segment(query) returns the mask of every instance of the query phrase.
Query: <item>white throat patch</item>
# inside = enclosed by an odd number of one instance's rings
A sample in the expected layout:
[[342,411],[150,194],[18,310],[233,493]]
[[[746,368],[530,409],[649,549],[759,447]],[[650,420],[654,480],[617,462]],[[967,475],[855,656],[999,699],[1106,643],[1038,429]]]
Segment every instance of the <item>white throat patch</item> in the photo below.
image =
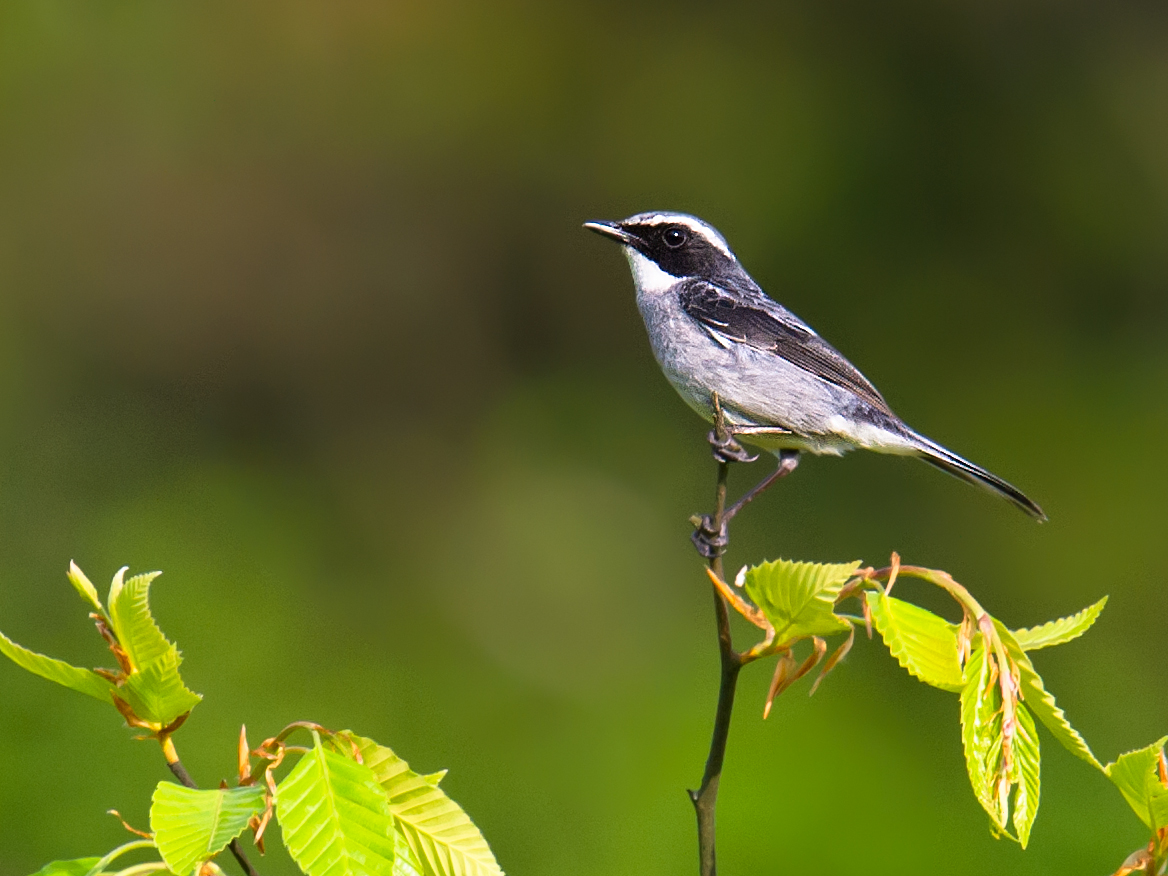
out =
[[663,293],[675,284],[681,279],[664,271],[653,261],[630,246],[624,246],[623,248],[630,265],[635,285],[639,295],[655,295]]

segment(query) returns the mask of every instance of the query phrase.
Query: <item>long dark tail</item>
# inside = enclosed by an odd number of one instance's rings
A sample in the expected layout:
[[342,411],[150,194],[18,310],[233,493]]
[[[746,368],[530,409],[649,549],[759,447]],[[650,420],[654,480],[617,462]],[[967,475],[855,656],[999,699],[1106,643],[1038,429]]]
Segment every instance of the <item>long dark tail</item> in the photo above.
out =
[[936,443],[914,432],[913,437],[919,442],[920,458],[929,463],[967,482],[993,491],[1002,496],[1028,515],[1041,522],[1046,521],[1047,517],[1040,507],[1019,490],[1004,480],[959,456]]

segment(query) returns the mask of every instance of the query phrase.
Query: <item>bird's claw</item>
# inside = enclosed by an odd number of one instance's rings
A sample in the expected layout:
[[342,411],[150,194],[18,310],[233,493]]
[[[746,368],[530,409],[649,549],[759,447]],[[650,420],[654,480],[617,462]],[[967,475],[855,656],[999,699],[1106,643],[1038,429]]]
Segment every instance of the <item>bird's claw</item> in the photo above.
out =
[[717,462],[727,464],[732,462],[749,463],[756,461],[759,457],[750,453],[728,432],[715,428],[709,432],[707,438],[712,450],[713,456]]
[[695,530],[691,536],[691,540],[701,556],[709,560],[722,556],[726,552],[729,543],[727,522],[723,522],[720,529],[716,530],[712,519],[707,514],[694,519]]

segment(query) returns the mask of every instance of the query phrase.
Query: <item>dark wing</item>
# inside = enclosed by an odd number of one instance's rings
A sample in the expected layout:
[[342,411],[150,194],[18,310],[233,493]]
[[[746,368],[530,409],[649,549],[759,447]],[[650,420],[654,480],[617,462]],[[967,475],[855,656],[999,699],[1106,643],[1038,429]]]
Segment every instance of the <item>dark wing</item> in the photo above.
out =
[[685,312],[712,334],[773,353],[823,380],[850,391],[882,412],[895,416],[874,386],[840,354],[799,320],[765,297],[761,291],[739,290],[728,291],[708,282],[692,280],[685,283],[679,292],[680,304]]

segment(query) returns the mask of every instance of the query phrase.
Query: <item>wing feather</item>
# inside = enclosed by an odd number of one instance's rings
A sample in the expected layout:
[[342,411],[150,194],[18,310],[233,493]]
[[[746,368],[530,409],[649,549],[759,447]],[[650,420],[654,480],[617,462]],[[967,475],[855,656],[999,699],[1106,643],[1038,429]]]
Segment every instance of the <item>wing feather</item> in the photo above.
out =
[[681,306],[689,316],[715,335],[775,354],[821,379],[851,392],[881,412],[896,417],[876,388],[847,360],[806,325],[760,291],[735,289],[731,292],[709,282],[692,280],[683,285],[679,293]]

